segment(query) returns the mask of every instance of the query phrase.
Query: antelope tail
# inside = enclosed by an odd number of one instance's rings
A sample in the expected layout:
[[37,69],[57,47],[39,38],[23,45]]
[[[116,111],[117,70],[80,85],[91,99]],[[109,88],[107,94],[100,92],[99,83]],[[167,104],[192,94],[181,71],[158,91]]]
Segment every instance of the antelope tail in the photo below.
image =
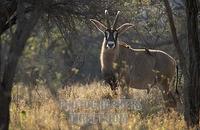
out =
[[178,65],[176,65],[176,92],[178,96],[179,94],[179,92],[177,86],[178,88],[178,84],[179,80],[178,82],[179,77],[177,76],[179,76],[178,69]]

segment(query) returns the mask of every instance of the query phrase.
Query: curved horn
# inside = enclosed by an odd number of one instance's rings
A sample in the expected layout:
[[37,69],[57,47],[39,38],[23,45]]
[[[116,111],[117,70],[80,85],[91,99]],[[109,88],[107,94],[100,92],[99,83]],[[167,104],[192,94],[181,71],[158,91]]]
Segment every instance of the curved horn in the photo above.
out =
[[106,21],[107,23],[107,28],[108,28],[112,27],[110,25],[109,17],[108,10],[105,10]]
[[119,16],[120,11],[118,11],[115,18],[114,22],[112,27],[114,28],[112,29],[116,29],[116,27]]

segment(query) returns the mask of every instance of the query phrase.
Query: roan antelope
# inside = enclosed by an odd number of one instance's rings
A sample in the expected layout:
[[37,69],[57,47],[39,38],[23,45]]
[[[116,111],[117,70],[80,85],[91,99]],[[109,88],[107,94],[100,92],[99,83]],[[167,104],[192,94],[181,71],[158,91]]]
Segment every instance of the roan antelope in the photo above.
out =
[[103,74],[105,82],[110,85],[112,90],[115,90],[118,82],[126,83],[126,87],[127,86],[138,89],[146,89],[147,91],[155,85],[158,85],[160,90],[162,91],[162,94],[167,106],[176,107],[176,102],[171,91],[169,89],[175,78],[176,68],[176,61],[171,56],[164,52],[160,50],[142,49],[134,49],[125,43],[118,41],[118,36],[124,33],[129,28],[133,27],[133,24],[129,23],[126,23],[117,28],[116,26],[118,19],[119,15],[119,11],[118,11],[112,26],[110,24],[108,12],[106,9],[105,11],[107,26],[98,21],[94,19],[89,19],[97,28],[99,30],[104,34],[104,39],[102,45],[100,57],[101,66],[101,70]]

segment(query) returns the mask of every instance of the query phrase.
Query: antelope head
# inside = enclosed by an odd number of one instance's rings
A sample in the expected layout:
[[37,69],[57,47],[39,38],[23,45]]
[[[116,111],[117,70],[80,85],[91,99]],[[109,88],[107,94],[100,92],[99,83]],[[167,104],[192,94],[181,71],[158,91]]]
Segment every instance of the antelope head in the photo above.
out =
[[116,48],[117,44],[117,42],[118,36],[125,32],[126,30],[133,26],[134,25],[130,23],[126,23],[117,28],[117,24],[119,16],[120,11],[117,12],[115,19],[112,25],[110,24],[109,15],[107,10],[105,10],[105,13],[107,26],[106,26],[97,20],[93,19],[90,19],[90,20],[96,27],[96,28],[104,34],[104,44],[105,49],[112,49]]

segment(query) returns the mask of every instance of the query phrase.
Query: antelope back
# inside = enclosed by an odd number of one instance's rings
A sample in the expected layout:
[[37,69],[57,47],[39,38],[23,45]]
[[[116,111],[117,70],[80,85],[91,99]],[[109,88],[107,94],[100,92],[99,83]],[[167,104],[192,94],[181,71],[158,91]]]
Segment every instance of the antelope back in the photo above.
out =
[[123,82],[129,85],[135,85],[132,87],[144,89],[147,87],[146,84],[150,84],[149,85],[154,83],[155,74],[153,70],[154,70],[156,61],[156,59],[154,55],[150,55],[146,53],[144,49],[134,49],[134,50],[121,46],[119,46],[119,55],[117,60],[116,61],[116,71],[118,74],[118,78]]

